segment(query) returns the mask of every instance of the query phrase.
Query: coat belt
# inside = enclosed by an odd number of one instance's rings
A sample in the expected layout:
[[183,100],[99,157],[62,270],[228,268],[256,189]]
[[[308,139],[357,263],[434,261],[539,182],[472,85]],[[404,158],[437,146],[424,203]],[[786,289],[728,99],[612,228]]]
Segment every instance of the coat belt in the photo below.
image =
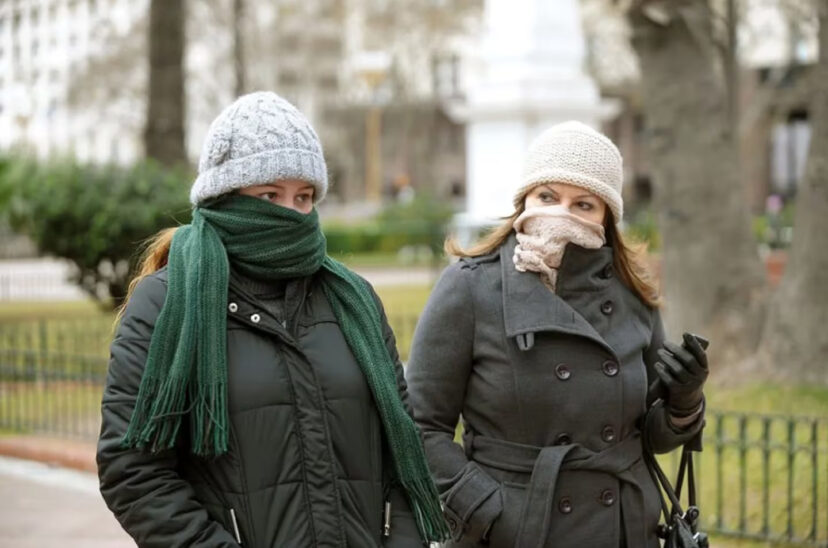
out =
[[643,489],[630,470],[642,457],[642,445],[639,432],[635,432],[614,445],[600,452],[593,451],[578,444],[560,445],[540,447],[510,442],[494,438],[474,435],[465,437],[463,442],[470,445],[469,456],[476,462],[504,471],[531,473],[515,545],[520,548],[543,548],[546,544],[552,517],[555,487],[560,470],[576,470],[600,472],[611,474],[631,488],[621,488],[620,499],[624,509],[624,524],[628,546],[647,546],[647,539]]

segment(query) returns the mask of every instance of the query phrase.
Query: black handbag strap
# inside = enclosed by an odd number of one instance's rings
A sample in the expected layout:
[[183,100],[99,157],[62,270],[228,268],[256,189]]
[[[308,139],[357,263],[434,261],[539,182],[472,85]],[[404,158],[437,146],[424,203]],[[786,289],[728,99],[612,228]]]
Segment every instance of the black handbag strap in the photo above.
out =
[[[645,428],[642,434],[643,446],[643,455],[649,472],[659,491],[664,518],[666,523],[670,523],[672,515],[685,516],[680,501],[681,492],[686,476],[688,493],[688,509],[696,506],[696,491],[692,445],[689,441],[682,448],[681,458],[676,483],[674,488],[658,462],[649,440],[647,424],[651,418],[652,412],[648,412],[645,418]],[[695,518],[689,521],[695,530]]]

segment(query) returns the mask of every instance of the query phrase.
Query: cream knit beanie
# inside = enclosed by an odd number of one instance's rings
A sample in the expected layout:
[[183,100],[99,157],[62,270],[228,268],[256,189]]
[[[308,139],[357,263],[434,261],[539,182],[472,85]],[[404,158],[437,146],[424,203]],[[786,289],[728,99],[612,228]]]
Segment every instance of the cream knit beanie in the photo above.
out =
[[600,197],[608,206],[612,212],[616,223],[620,223],[623,216],[623,200],[621,194],[623,179],[622,157],[616,146],[605,136],[585,124],[575,121],[570,121],[553,126],[540,135],[530,146],[522,184],[514,194],[514,203],[516,208],[529,191],[539,184],[553,182],[562,183],[580,187]]

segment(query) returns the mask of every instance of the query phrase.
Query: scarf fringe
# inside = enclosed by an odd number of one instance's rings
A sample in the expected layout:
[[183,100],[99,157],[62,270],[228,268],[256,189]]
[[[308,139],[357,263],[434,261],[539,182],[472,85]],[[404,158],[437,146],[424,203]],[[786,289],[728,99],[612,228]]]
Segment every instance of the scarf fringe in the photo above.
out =
[[430,476],[423,478],[417,478],[400,481],[408,496],[409,502],[421,536],[429,542],[446,542],[450,537],[450,531],[443,516],[443,512],[435,485]]

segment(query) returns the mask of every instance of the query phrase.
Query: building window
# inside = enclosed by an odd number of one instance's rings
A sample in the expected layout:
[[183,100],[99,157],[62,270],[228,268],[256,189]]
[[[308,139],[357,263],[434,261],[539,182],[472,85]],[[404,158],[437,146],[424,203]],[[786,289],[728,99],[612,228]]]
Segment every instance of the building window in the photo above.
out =
[[436,96],[441,97],[457,97],[461,95],[460,82],[460,57],[456,54],[449,54],[447,55],[437,56],[432,59],[432,71],[433,91]]

